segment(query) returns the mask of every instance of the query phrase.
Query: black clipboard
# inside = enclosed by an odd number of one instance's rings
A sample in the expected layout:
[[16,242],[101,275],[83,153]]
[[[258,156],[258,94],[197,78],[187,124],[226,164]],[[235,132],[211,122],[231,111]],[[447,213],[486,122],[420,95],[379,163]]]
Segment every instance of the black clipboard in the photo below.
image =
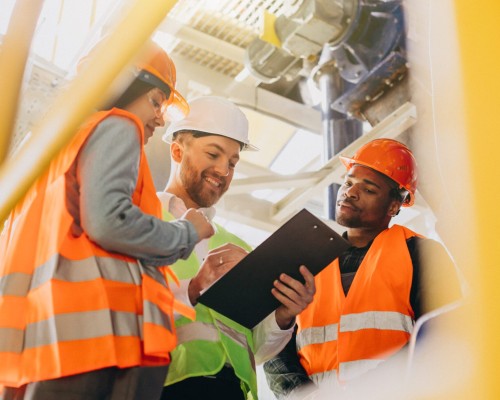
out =
[[304,208],[284,224],[272,235],[258,246],[225,275],[216,282],[199,297],[198,301],[244,326],[250,329],[260,322],[280,305],[271,292],[273,281],[277,279],[281,273],[285,273],[295,279],[304,281],[299,271],[300,265],[305,265],[315,275],[327,266],[351,245],[331,228]]

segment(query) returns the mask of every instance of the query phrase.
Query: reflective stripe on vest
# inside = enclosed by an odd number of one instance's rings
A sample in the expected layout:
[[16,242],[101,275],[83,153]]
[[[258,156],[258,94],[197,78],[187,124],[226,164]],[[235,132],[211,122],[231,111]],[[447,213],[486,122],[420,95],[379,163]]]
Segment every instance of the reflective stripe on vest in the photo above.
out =
[[[132,263],[107,257],[94,257],[81,260],[71,260],[60,255],[54,255],[50,260],[38,267],[32,275],[20,273],[12,273],[0,278],[0,291],[5,295],[20,296],[24,296],[31,290],[38,288],[52,279],[56,279],[68,282],[82,282],[100,278],[107,280],[133,284],[141,284],[141,278],[136,263]],[[128,274],[123,274],[126,269]]]
[[177,335],[177,345],[192,341],[199,340],[214,342],[219,342],[219,333],[213,324],[211,324],[195,321],[189,324],[181,326],[176,329]]
[[308,345],[323,343],[337,340],[338,334],[338,324],[332,324],[322,327],[313,327],[305,329],[297,333],[296,340],[297,351]]
[[335,369],[333,370],[327,371],[313,374],[309,376],[314,383],[319,386],[324,382],[326,381],[333,382],[337,382],[337,370]]
[[[413,321],[410,317],[400,313],[392,312],[376,312],[374,311],[341,316],[340,325],[340,332],[349,332],[367,329],[400,330],[411,334],[413,327]],[[324,343],[337,340],[338,336],[338,324],[332,324],[322,327],[313,327],[302,330],[297,334],[296,341],[297,349],[299,350],[308,345]]]
[[355,378],[367,372],[372,369],[376,368],[384,360],[380,359],[365,359],[359,360],[346,362],[342,362],[339,366],[339,379],[342,381],[347,381]]
[[[49,319],[33,323],[27,325],[25,331],[18,329],[0,328],[0,343],[2,343],[1,350],[16,353],[21,353],[24,349],[28,349],[52,344],[62,341],[80,340],[109,335],[126,336],[140,336],[140,331],[138,326],[134,323],[136,318],[134,314],[122,312],[114,312],[107,310],[99,310],[95,311],[81,312],[57,315]],[[5,341],[9,338],[9,342]],[[57,331],[57,336],[54,336]]]
[[242,333],[241,333],[226,325],[219,320],[215,320],[216,325],[224,335],[229,337],[230,338],[236,343],[248,350],[250,348],[247,341],[246,336]]
[[245,335],[232,329],[220,321],[216,320],[215,323],[217,328],[212,324],[195,321],[187,325],[183,325],[177,329],[178,344],[196,340],[204,340],[214,342],[219,341],[219,330],[225,335],[231,338],[234,342],[247,349],[249,348]]
[[385,311],[370,311],[372,312],[367,312],[345,315],[342,316],[340,322],[340,332],[350,332],[365,329],[396,330],[400,330],[406,332],[411,333],[413,326],[413,322],[412,318],[401,313]]

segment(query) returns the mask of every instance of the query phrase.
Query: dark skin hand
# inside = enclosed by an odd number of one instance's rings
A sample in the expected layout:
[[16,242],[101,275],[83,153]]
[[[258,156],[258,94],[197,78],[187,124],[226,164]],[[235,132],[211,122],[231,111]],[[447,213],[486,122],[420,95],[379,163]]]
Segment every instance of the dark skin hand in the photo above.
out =
[[289,329],[294,322],[296,316],[301,312],[312,302],[316,289],[313,274],[303,265],[298,269],[304,279],[304,283],[294,279],[285,274],[281,274],[278,280],[274,281],[274,287],[271,291],[273,295],[282,305],[277,308],[276,313],[276,322],[281,329]]

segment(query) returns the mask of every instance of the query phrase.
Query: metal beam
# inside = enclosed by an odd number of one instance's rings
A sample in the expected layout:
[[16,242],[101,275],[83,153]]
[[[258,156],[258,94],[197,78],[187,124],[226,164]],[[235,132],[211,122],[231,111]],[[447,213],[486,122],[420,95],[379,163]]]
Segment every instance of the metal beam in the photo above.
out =
[[185,57],[175,54],[174,58],[177,68],[178,82],[181,92],[187,93],[190,86],[199,85],[200,89],[204,89],[211,94],[228,98],[240,105],[251,108],[261,113],[286,122],[299,128],[305,129],[314,133],[321,134],[322,129],[320,112],[312,107],[295,101],[264,89],[243,82],[239,82],[230,77],[215,71],[211,71],[204,67],[193,62]]
[[252,192],[250,191],[269,188],[273,189],[307,187],[315,184],[318,180],[318,172],[304,172],[291,175],[279,175],[277,174],[251,177],[252,178],[235,179],[232,181],[231,186],[226,195],[233,195]]
[[234,221],[254,227],[269,232],[273,232],[281,225],[270,218],[273,204],[267,201],[253,197],[249,194],[242,194],[231,196],[226,194],[217,205],[217,215],[229,220]]
[[159,26],[158,31],[165,33],[191,45],[238,63],[243,64],[245,49],[195,29],[187,25],[181,23],[171,17],[167,17],[161,25]]

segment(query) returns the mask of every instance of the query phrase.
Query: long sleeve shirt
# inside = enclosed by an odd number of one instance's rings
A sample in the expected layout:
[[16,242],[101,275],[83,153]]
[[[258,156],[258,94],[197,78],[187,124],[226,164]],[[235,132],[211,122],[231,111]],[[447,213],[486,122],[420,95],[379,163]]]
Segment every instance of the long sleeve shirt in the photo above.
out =
[[[281,330],[276,321],[275,312],[272,312],[261,322],[253,328],[252,333],[255,349],[254,357],[257,364],[260,364],[271,358],[280,352],[291,338],[294,329],[294,325],[285,330]],[[163,207],[169,211],[176,219],[186,211],[186,207],[181,199],[167,192],[160,192],[158,195]],[[188,292],[189,279],[180,280],[180,286],[172,285],[172,290],[176,298],[187,305],[192,306],[189,299]],[[198,260],[203,260],[209,251],[207,239],[201,241],[195,246],[195,250]],[[215,207],[207,209],[201,209],[210,220],[215,216]]]
[[168,265],[180,258],[187,258],[193,249],[198,237],[193,225],[185,220],[168,222],[144,213],[132,203],[132,195],[137,183],[141,148],[136,126],[128,119],[112,115],[101,122],[82,148],[78,157],[66,174],[67,207],[76,222],[72,228],[75,232],[84,231],[91,239],[105,249],[130,256],[138,259],[145,264],[155,266]]

